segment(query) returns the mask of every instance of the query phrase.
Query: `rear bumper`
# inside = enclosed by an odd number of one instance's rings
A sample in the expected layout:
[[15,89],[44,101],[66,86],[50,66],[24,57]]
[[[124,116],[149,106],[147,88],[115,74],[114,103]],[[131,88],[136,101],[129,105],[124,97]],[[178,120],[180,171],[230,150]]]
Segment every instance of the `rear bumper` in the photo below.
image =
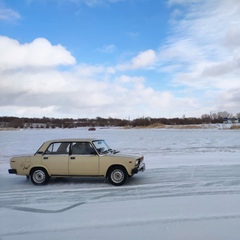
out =
[[17,170],[15,169],[8,169],[9,174],[17,174]]
[[143,171],[141,172],[145,171],[145,167],[146,169],[145,164],[146,163],[141,163],[139,166],[139,167],[133,169],[132,171],[132,175],[133,175],[139,172],[139,171]]

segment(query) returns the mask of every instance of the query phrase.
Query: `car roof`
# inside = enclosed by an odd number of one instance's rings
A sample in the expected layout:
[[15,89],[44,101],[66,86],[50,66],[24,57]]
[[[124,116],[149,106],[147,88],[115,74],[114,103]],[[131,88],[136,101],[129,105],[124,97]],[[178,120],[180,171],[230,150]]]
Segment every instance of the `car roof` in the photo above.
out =
[[104,139],[87,138],[67,138],[65,139],[56,139],[45,141],[42,145],[38,150],[37,152],[40,152],[45,151],[48,146],[52,143],[67,142],[87,142],[100,141]]
[[104,139],[89,138],[67,138],[65,139],[55,139],[46,141],[45,143],[58,142],[79,142],[77,141],[84,142],[90,142],[95,141],[102,140]]

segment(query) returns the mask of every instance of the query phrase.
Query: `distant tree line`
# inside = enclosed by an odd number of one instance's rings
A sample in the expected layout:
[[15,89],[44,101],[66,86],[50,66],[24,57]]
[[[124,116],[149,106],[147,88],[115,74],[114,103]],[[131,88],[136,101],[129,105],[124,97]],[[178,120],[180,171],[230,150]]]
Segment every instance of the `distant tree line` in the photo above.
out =
[[138,118],[131,120],[122,119],[116,118],[105,118],[97,117],[93,119],[85,118],[80,118],[76,119],[70,118],[50,118],[46,117],[40,118],[29,118],[21,117],[23,118],[4,116],[0,117],[0,127],[17,128],[65,128],[88,127],[111,127],[115,126],[122,127],[128,126],[133,127],[145,127],[153,125],[161,124],[166,125],[188,125],[218,123],[223,123],[224,119],[228,119],[233,122],[240,121],[240,113],[234,116],[225,111],[211,114],[204,114],[199,118],[193,117],[185,118],[187,117],[177,118],[156,118],[146,117]]

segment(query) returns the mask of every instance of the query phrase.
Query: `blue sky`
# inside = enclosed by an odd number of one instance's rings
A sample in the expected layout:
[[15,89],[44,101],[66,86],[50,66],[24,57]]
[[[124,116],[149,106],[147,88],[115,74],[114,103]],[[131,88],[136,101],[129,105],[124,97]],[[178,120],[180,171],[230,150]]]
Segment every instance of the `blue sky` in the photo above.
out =
[[153,117],[200,117],[204,114],[226,111],[235,114],[240,112],[240,14],[240,0],[78,0],[0,0],[0,115],[27,117],[71,117],[75,118],[88,117],[115,117],[122,118]]

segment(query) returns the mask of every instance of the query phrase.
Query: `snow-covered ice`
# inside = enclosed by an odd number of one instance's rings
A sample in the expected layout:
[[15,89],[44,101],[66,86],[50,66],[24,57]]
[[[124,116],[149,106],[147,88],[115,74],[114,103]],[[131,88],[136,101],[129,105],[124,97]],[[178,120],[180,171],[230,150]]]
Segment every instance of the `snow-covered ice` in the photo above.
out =
[[[240,240],[240,233],[240,132],[231,130],[203,129],[194,130],[160,129],[98,129],[93,133],[84,128],[73,129],[0,131],[0,240],[25,239],[59,239],[126,239],[203,240]],[[138,152],[145,155],[146,171],[138,174],[128,180],[124,186],[114,187],[103,179],[93,178],[53,178],[48,185],[39,187],[27,182],[23,176],[9,175],[7,171],[9,167],[9,159],[15,155],[33,154],[44,141],[57,138],[68,138],[72,137],[90,137],[103,138],[107,141],[111,148],[126,152]]]

